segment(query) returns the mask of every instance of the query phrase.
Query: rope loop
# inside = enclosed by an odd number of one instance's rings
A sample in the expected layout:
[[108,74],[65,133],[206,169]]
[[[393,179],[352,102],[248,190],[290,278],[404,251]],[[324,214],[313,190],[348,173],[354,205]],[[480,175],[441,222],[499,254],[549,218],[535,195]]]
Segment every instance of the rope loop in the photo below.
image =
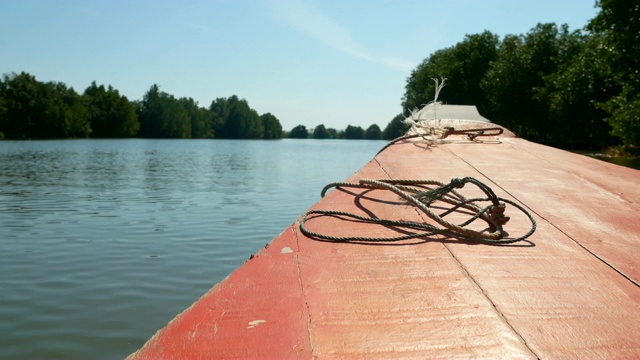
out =
[[[399,220],[393,220],[362,216],[346,212],[327,210],[312,210],[305,213],[301,218],[299,227],[302,233],[309,237],[321,240],[339,242],[391,242],[440,234],[464,240],[490,244],[508,244],[525,240],[535,232],[537,225],[535,219],[520,205],[508,199],[499,198],[489,186],[472,177],[455,178],[446,184],[433,180],[375,179],[362,179],[357,183],[339,182],[331,183],[324,187],[321,193],[322,197],[333,187],[347,187],[392,191],[407,203],[413,205],[439,225]],[[393,237],[366,237],[356,236],[338,237],[309,230],[306,225],[310,215],[327,216],[339,218],[346,221],[350,219],[368,223],[377,224],[397,229],[406,234]],[[530,229],[522,236],[509,238],[502,227],[511,219],[505,213],[507,204],[511,205],[527,216],[531,223]],[[466,198],[455,189],[461,189],[467,184],[473,184],[485,194],[485,198]],[[470,218],[459,224],[450,223],[445,217],[455,212],[469,214]],[[479,219],[487,223],[488,230],[474,230],[467,226]],[[438,215],[431,206],[437,201],[448,204],[450,208]],[[481,202],[491,202],[486,206],[481,206]],[[409,233],[405,230],[420,230],[417,232]]]

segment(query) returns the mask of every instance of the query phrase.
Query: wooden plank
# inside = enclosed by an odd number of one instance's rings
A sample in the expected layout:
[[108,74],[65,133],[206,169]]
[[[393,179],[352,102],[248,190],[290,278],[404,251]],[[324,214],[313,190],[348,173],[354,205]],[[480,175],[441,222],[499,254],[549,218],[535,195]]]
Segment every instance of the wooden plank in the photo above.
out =
[[[535,358],[518,335],[514,332],[465,270],[440,241],[408,240],[404,244],[372,245],[329,243],[312,240],[299,233],[300,253],[300,270],[311,317],[311,331],[313,335],[314,355],[321,358],[397,358],[510,357]],[[417,221],[421,218],[412,207],[385,204],[381,202],[398,203],[397,195],[382,191],[363,191],[359,189],[349,189],[355,196],[336,189],[312,209],[342,209],[363,215],[369,214],[384,218],[413,220]],[[366,224],[336,221],[326,217],[308,223],[309,228],[338,236],[354,234],[377,236],[397,235],[397,232]],[[387,176],[374,160],[349,180],[356,181],[360,178],[379,178]]]
[[[599,236],[598,227],[587,224],[593,218],[581,217],[591,213],[583,199],[573,195],[587,191],[589,185],[575,177],[567,176],[561,162],[555,166],[536,163],[536,157],[505,144],[468,144],[463,142],[438,146],[424,151],[412,145],[397,146],[391,151],[379,156],[379,161],[392,178],[414,178],[426,173],[440,180],[473,174],[486,183],[493,183],[493,189],[502,197],[521,200],[535,213],[541,215],[537,232],[530,238],[535,247],[521,247],[471,246],[461,243],[445,244],[510,325],[539,358],[571,357],[582,358],[604,357],[609,358],[632,357],[640,355],[640,338],[627,335],[640,333],[640,289],[583,248],[563,231],[569,226],[582,224],[581,233],[583,238]],[[637,215],[615,218],[606,213],[610,210],[618,214],[617,206],[627,206],[594,196],[591,201],[607,205],[599,208],[601,222],[621,231],[625,240],[613,233],[606,243],[628,246],[627,251],[639,245]],[[513,218],[507,227],[507,231],[520,232],[526,230],[527,222],[525,218]],[[393,159],[401,154],[405,161],[415,165],[406,167],[398,166]],[[638,264],[630,251],[620,264]],[[559,217],[550,216],[553,211],[562,211],[565,216]],[[570,211],[571,217],[565,214],[565,208],[582,211]],[[551,153],[555,149],[545,148]]]
[[[640,244],[640,186],[640,171],[630,169],[528,142],[521,139],[508,139],[502,146],[509,150],[492,147],[485,149],[482,157],[472,155],[469,147],[458,145],[447,146],[448,150],[491,179],[498,185],[534,209],[538,215],[552,223],[555,227],[589,251],[636,282],[640,284],[640,269],[635,252]],[[521,166],[522,161],[528,166]]]
[[626,202],[640,207],[640,171],[631,168],[605,163],[602,161],[565,151],[563,151],[517,138],[503,138],[504,142],[531,155],[540,159],[552,166],[561,166],[563,170],[579,178],[582,178],[598,187],[607,191],[616,198]]

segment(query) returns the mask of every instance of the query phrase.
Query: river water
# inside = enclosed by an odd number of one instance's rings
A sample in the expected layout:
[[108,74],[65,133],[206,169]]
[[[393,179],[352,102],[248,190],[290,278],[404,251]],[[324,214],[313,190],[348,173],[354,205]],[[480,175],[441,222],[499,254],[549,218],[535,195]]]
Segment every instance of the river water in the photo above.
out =
[[319,199],[319,192],[326,183],[343,180],[367,163],[386,142],[381,141],[317,140],[244,141],[238,140],[127,140],[1,141],[0,149],[0,358],[121,358],[136,350],[159,329],[276,236]]
[[603,161],[611,163],[618,165],[640,170],[640,158],[620,158],[608,156],[602,153],[590,151],[577,151],[572,151],[572,152],[587,156]]

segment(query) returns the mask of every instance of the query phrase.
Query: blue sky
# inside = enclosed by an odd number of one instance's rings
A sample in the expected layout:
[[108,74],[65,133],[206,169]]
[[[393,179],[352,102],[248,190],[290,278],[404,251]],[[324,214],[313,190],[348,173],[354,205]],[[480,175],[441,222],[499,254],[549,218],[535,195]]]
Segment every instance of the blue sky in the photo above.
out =
[[539,22],[567,23],[572,30],[581,28],[598,13],[593,0],[306,0],[189,0],[181,1],[147,0],[130,1],[0,0],[0,73],[27,71],[41,81],[58,81],[66,83],[80,93],[95,80],[98,84],[111,85],[132,100],[141,99],[152,84],[177,97],[192,97],[206,108],[216,98],[235,94],[247,100],[260,114],[270,112],[279,118],[286,131],[299,124],[312,128],[320,124],[339,129],[352,125],[367,127],[375,122],[382,128],[402,110],[400,104],[407,78],[416,66],[433,52],[456,44],[467,35],[488,30],[500,36],[526,33]]

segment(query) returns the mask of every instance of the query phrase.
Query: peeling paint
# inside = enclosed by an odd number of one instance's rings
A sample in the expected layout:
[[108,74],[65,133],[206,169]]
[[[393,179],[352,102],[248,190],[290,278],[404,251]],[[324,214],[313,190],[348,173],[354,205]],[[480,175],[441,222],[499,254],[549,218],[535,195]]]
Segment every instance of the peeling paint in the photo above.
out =
[[291,253],[294,251],[289,247],[284,247],[283,249],[282,247],[281,253],[284,254]]
[[248,323],[249,326],[246,328],[250,329],[255,327],[262,323],[264,323],[267,321],[265,320],[255,320]]

